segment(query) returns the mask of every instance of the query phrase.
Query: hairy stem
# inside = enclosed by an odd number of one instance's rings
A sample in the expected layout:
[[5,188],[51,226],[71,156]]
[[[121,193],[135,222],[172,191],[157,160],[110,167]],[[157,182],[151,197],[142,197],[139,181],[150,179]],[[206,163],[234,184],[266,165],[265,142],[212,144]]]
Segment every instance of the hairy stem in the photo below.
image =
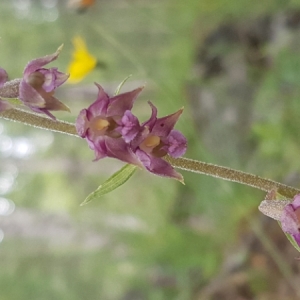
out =
[[277,188],[278,193],[288,198],[292,198],[295,194],[300,193],[300,189],[288,186],[278,182],[263,178],[253,174],[247,173],[229,168],[216,165],[195,160],[184,158],[173,158],[169,156],[165,158],[173,167],[184,170],[223,179],[226,180],[236,182],[256,188],[267,192],[275,188]]
[[[173,158],[168,155],[165,159],[174,167],[183,170],[193,172],[227,180],[250,186],[267,192],[275,188],[277,188],[278,193],[288,198],[292,198],[296,194],[300,193],[299,189],[285,185],[284,184],[267,179],[251,174],[228,168],[194,160],[185,158]],[[35,127],[62,133],[78,137],[75,126],[74,124],[58,120],[53,120],[43,116],[30,112],[17,109],[12,109],[0,112],[0,117],[4,118],[4,119],[18,122]]]
[[56,132],[64,133],[69,135],[78,136],[74,124],[58,120],[53,120],[47,117],[45,117],[35,113],[26,111],[19,109],[14,108],[0,112],[0,117],[9,120],[24,123],[22,124],[33,126],[39,128],[48,130]]

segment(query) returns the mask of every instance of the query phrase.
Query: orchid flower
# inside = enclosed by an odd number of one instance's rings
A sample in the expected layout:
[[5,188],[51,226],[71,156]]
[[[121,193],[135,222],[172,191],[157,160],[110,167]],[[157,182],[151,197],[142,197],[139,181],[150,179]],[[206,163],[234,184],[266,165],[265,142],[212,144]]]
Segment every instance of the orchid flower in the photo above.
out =
[[133,150],[144,166],[149,171],[154,174],[161,176],[173,178],[183,182],[183,178],[181,174],[175,171],[173,167],[168,162],[163,159],[164,156],[169,155],[176,158],[181,156],[185,153],[187,146],[187,139],[178,131],[173,129],[183,110],[183,108],[172,114],[161,118],[157,118],[157,109],[150,101],[150,105],[152,109],[152,114],[148,121],[142,124],[142,129],[138,136],[131,143]]
[[62,47],[60,47],[54,54],[48,55],[31,61],[26,65],[19,88],[19,98],[24,104],[34,111],[40,113],[44,113],[53,119],[56,118],[48,111],[53,110],[55,111],[60,110],[69,111],[69,108],[53,96],[55,89],[64,83],[68,79],[69,75],[58,71],[57,68],[53,68],[47,69],[42,67],[57,59]]
[[131,113],[133,103],[143,89],[143,86],[132,91],[114,96],[110,98],[99,84],[95,84],[98,88],[98,96],[96,101],[86,109],[81,110],[76,122],[76,128],[79,136],[86,139],[90,148],[95,151],[95,161],[105,157],[112,157],[117,158],[125,162],[136,165],[142,165],[127,142],[133,139],[138,133],[140,127],[136,118]]
[[[300,193],[294,196],[293,200],[286,199],[284,200],[277,200],[275,196],[271,197],[271,200],[267,199],[261,202],[260,207],[259,205],[259,210],[266,215],[280,222],[283,231],[291,235],[298,245],[300,247]],[[268,195],[275,195],[275,193],[271,191]]]

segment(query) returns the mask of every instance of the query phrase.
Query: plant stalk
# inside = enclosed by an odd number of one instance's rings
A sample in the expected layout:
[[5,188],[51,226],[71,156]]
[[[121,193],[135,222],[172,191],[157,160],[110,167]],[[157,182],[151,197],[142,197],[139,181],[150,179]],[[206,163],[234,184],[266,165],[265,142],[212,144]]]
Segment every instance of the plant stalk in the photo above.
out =
[[[300,193],[300,189],[295,188],[269,179],[267,179],[251,174],[225,167],[186,158],[174,158],[167,156],[164,158],[174,167],[183,170],[206,175],[250,186],[257,189],[267,192],[275,188],[276,188],[278,193],[288,198],[293,198],[294,195]],[[53,120],[35,113],[13,108],[13,109],[0,112],[0,117],[10,121],[21,122],[21,123],[39,128],[62,133],[74,136],[79,137],[74,124],[58,120]]]

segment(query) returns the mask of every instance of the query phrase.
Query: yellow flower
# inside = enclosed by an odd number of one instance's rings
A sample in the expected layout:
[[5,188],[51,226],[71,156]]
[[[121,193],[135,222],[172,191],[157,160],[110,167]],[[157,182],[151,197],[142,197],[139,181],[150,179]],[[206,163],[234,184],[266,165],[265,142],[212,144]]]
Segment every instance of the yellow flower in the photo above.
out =
[[75,36],[72,41],[74,46],[74,51],[72,55],[72,60],[69,65],[68,68],[68,72],[70,75],[68,82],[71,83],[77,83],[80,81],[97,66],[97,59],[92,55],[88,52],[85,42],[80,36]]

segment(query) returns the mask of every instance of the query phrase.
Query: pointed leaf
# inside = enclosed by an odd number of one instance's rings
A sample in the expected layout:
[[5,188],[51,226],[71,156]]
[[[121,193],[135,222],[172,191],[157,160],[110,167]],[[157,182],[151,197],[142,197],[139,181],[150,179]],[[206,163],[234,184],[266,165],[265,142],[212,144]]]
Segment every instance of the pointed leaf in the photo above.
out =
[[132,75],[128,75],[119,85],[116,90],[114,95],[118,95],[119,94],[121,89],[125,83]]
[[114,190],[125,183],[134,173],[137,167],[131,164],[128,164],[115,173],[101,185],[84,200],[81,204],[81,206],[82,206],[97,198]]

